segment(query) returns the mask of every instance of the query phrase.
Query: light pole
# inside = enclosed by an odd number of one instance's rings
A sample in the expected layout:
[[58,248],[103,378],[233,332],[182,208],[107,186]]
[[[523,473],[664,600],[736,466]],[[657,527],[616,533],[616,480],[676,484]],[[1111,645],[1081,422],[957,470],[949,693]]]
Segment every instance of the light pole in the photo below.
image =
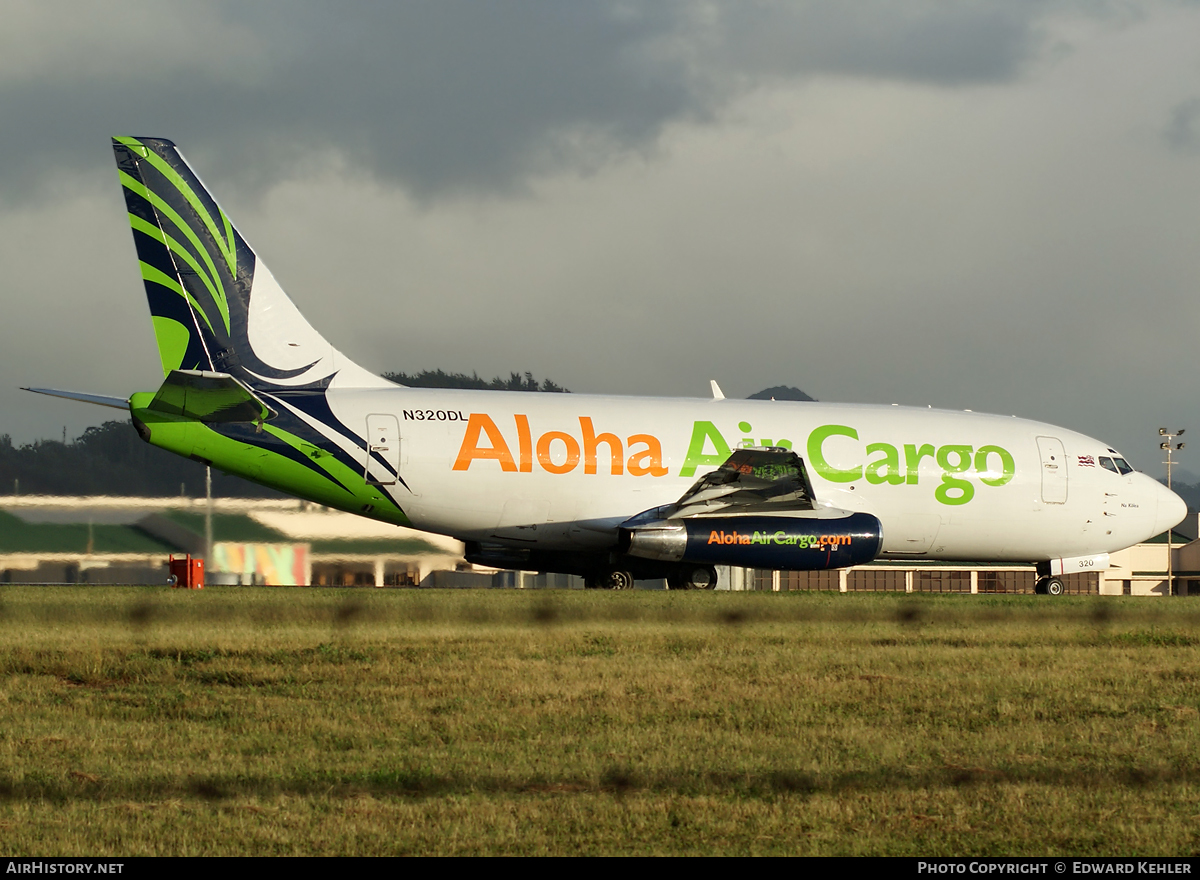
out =
[[[1159,428],[1159,434],[1163,439],[1160,443],[1160,449],[1167,451],[1165,464],[1167,469],[1167,485],[1170,490],[1172,484],[1172,452],[1184,449],[1185,444],[1181,442],[1175,443],[1176,439],[1184,434],[1185,428],[1173,433],[1164,428]],[[1173,575],[1172,528],[1167,532],[1168,596],[1174,596]]]
[[205,566],[211,569],[212,563],[213,532],[212,527],[213,501],[212,492],[211,466],[206,466],[205,484],[206,488],[205,529]]

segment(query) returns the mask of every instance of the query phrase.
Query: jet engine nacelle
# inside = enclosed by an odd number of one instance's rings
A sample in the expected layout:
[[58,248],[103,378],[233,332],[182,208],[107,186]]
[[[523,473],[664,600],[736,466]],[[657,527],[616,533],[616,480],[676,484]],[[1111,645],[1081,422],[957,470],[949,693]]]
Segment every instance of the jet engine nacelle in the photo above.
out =
[[871,514],[845,512],[832,516],[825,510],[816,515],[804,516],[751,515],[702,517],[657,521],[621,527],[619,548],[630,556],[673,562],[688,562],[783,570],[821,570],[847,567],[873,561],[882,550],[883,536],[881,522]]

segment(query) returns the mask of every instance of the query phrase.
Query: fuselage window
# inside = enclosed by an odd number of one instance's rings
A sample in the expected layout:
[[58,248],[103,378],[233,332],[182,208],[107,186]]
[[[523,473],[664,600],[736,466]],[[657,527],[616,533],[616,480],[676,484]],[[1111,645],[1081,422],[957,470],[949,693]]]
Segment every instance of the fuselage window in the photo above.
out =
[[1115,473],[1119,473],[1117,467],[1114,463],[1111,458],[1104,456],[1100,456],[1098,459],[1100,465],[1105,469]]
[[1133,472],[1133,468],[1122,458],[1115,458],[1114,461],[1120,474],[1124,475]]

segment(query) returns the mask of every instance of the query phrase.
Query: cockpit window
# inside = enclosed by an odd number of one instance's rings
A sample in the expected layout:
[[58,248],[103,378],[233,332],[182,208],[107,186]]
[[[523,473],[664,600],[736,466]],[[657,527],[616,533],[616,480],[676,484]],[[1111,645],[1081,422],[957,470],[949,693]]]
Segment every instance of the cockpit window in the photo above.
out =
[[1114,463],[1112,459],[1106,456],[1100,456],[1098,459],[1099,463],[1103,468],[1115,473],[1119,473],[1117,466]]
[[1122,458],[1114,458],[1114,462],[1116,465],[1119,473],[1123,475],[1133,472],[1133,468]]

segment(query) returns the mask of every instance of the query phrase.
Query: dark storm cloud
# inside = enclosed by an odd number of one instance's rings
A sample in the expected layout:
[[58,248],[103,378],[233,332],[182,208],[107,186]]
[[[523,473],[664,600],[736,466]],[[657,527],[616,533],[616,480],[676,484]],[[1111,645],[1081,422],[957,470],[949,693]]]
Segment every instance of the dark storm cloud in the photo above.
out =
[[537,173],[603,163],[608,155],[651,147],[664,126],[678,120],[709,118],[731,97],[764,80],[822,74],[897,78],[949,85],[1011,78],[1038,42],[1033,23],[1042,5],[1021,3],[653,3],[471,2],[330,4],[292,1],[248,4],[113,6],[109,30],[84,35],[47,27],[30,39],[43,40],[45,63],[0,74],[0,101],[6,120],[0,138],[6,156],[0,184],[9,196],[37,193],[44,184],[107,161],[97,147],[112,133],[170,136],[213,173],[265,187],[329,155],[424,197],[455,191],[504,191]]
[[829,73],[956,85],[1009,79],[1037,45],[1031,18],[1046,5],[1042,3],[954,4],[920,2],[886,3],[733,4],[722,7],[720,36],[734,70],[776,75]]

